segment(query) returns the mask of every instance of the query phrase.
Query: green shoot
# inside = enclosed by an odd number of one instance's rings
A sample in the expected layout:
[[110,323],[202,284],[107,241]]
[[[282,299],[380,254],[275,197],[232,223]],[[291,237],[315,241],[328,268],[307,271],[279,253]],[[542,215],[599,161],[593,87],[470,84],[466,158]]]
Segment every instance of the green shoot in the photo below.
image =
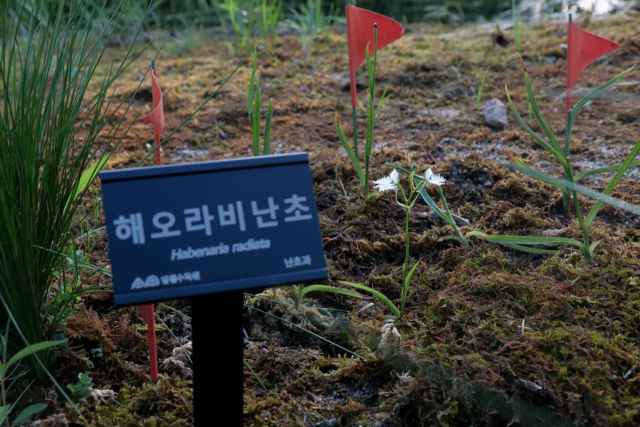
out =
[[306,5],[300,5],[300,11],[290,7],[294,20],[289,20],[289,25],[300,34],[303,59],[306,59],[312,48],[316,35],[326,33],[333,20],[333,16],[325,17],[322,10],[322,0],[307,0]]
[[377,61],[377,26],[374,29],[374,59],[372,63],[369,53],[369,49],[366,50],[366,59],[369,75],[369,83],[367,117],[367,124],[365,140],[364,165],[364,171],[357,155],[353,151],[346,137],[343,129],[340,123],[337,112],[335,115],[336,126],[339,138],[343,146],[347,152],[358,174],[359,179],[363,187],[365,199],[370,197],[369,188],[369,176],[370,160],[373,144],[373,139],[375,116],[374,102],[375,96],[375,81]]
[[512,16],[514,33],[514,37],[516,42],[517,50],[520,50],[521,46],[522,38],[522,20],[520,11],[516,8],[516,0],[512,0]]
[[[528,100],[533,115],[537,120],[547,140],[536,133],[524,122],[514,106],[508,90],[505,86],[509,103],[516,119],[530,136],[557,159],[564,172],[564,178],[560,179],[540,173],[529,167],[522,161],[510,155],[511,161],[507,166],[524,174],[556,187],[562,192],[565,202],[565,206],[573,199],[575,212],[582,234],[582,242],[573,239],[549,237],[508,236],[490,235],[476,231],[467,234],[467,237],[477,237],[518,250],[543,254],[558,253],[554,251],[529,247],[541,244],[573,246],[581,250],[585,264],[592,264],[597,242],[590,243],[590,228],[599,210],[605,202],[615,205],[625,206],[609,196],[626,171],[631,167],[640,166],[640,161],[633,161],[640,150],[640,140],[633,148],[623,163],[613,166],[586,171],[574,175],[569,152],[572,125],[579,111],[592,99],[614,84],[632,70],[635,66],[624,71],[609,81],[590,92],[569,112],[566,125],[564,148],[560,144],[553,132],[542,117],[538,106],[530,79],[525,66],[522,61],[527,91]],[[586,177],[607,172],[617,172],[601,194],[578,185],[577,182]],[[582,214],[580,204],[577,196],[578,191],[594,197],[598,200],[585,218]]]
[[484,74],[478,87],[478,89],[476,97],[476,101],[477,111],[481,111],[481,101],[485,86],[485,80],[489,70],[485,70]]
[[[257,51],[254,51],[254,60],[249,89],[248,112],[249,120],[252,130],[252,143],[253,155],[257,156],[261,155],[260,151],[261,115],[261,90],[258,77],[256,76],[257,66]],[[270,98],[267,114],[264,133],[262,155],[270,155],[270,150],[272,112],[273,106]]]

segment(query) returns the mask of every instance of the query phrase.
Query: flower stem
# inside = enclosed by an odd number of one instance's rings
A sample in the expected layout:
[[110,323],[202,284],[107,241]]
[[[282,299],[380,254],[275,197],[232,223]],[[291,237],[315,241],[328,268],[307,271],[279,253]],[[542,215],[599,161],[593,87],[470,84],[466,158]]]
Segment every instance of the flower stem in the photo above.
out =
[[403,189],[401,189],[405,202],[405,259],[403,264],[402,275],[402,281],[403,285],[402,288],[401,299],[400,316],[403,316],[404,312],[406,297],[408,290],[409,283],[407,281],[407,269],[410,255],[409,250],[410,241],[409,230],[409,219],[411,207],[410,202],[411,195],[409,199],[408,199]]

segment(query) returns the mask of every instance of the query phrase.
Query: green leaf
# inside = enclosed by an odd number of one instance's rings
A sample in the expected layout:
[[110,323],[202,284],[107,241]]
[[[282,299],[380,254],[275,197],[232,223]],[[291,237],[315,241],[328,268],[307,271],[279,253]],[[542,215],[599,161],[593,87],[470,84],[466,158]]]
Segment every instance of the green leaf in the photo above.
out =
[[378,298],[387,305],[387,306],[393,312],[395,316],[399,318],[401,317],[400,312],[396,306],[383,294],[376,290],[366,286],[354,283],[342,281],[339,281],[341,284],[363,290],[372,294]]
[[[599,174],[610,172],[616,172],[624,164],[622,163],[606,167],[594,169],[587,171],[582,172],[574,176],[574,181],[577,182],[587,177]],[[629,164],[628,168],[640,166],[640,159],[639,161],[635,161]]]
[[[602,194],[608,196],[612,191],[631,164],[640,149],[640,139],[634,147],[625,161],[614,176],[605,189]],[[585,222],[585,225],[588,229],[595,218],[599,210],[604,202],[605,201],[600,198],[592,208]]]
[[503,246],[507,247],[524,252],[539,254],[552,255],[556,255],[560,253],[560,250],[547,250],[534,248],[526,246],[524,246],[516,244],[510,244],[502,243]]
[[312,285],[304,288],[300,295],[301,299],[305,295],[310,292],[319,291],[324,292],[328,292],[345,295],[361,299],[365,296],[353,290],[348,289],[344,289],[336,287],[324,285]]
[[589,93],[576,104],[568,114],[565,135],[565,148],[564,146],[565,153],[568,157],[569,152],[571,133],[573,123],[577,115],[580,111],[588,102],[613,85],[620,79],[630,72],[635,66],[634,64],[633,66],[619,74],[611,80],[600,86]]
[[365,180],[365,175],[362,169],[358,160],[352,150],[347,140],[342,127],[339,122],[338,115],[336,112],[335,117],[336,126],[340,141],[347,152],[358,174],[361,184],[364,186],[369,184]]
[[558,153],[563,153],[562,148],[551,130],[542,117],[536,100],[531,82],[528,74],[525,70],[525,80],[529,99],[532,110],[535,116],[543,131],[552,145]]
[[253,114],[252,132],[253,142],[253,153],[255,157],[260,155],[259,143],[260,145],[260,113],[261,99],[259,81],[258,77],[256,75],[256,83],[255,100]]
[[549,180],[563,186],[568,190],[575,191],[588,196],[599,201],[602,201],[632,213],[640,216],[640,208],[634,205],[596,191],[572,182],[562,179],[543,174],[537,171],[532,170],[526,171],[520,166],[511,162],[503,163],[503,164],[508,167],[526,174],[530,174],[531,177],[541,180]]
[[407,285],[409,284],[414,273],[420,263],[420,259],[419,261],[415,263],[413,267],[407,275],[406,279],[405,281]]
[[465,236],[468,237],[478,237],[495,243],[506,244],[531,245],[547,244],[560,245],[570,245],[582,248],[583,244],[574,239],[555,237],[540,237],[518,236],[496,235],[490,235],[477,231],[472,231]]
[[254,58],[252,72],[250,80],[249,92],[248,107],[248,112],[251,120],[252,110],[254,106],[254,85],[257,68],[257,50],[254,50]]
[[[542,176],[534,170],[522,162],[511,162],[507,163],[502,163],[506,166],[510,168],[515,169],[528,176],[535,179],[553,186],[557,188],[561,191],[564,196],[569,194],[566,188],[560,183],[552,179],[547,178],[546,176]],[[511,167],[511,163],[519,167],[516,169],[515,167]]]
[[6,365],[6,369],[10,367],[15,363],[24,358],[30,355],[39,351],[65,343],[65,341],[47,341],[34,344],[17,352],[9,361]]
[[603,240],[597,240],[590,245],[589,250],[590,254],[593,256],[596,248],[601,242]]
[[272,99],[270,99],[268,108],[267,112],[265,128],[264,134],[263,151],[263,155],[270,155],[270,145],[271,133],[272,111]]
[[510,94],[506,85],[505,84],[505,89],[509,104],[516,119],[523,129],[537,142],[553,155],[560,163],[565,169],[569,166],[564,156],[548,143],[543,139],[526,124],[519,114],[515,108],[511,99]]
[[14,425],[18,425],[23,421],[35,414],[47,408],[47,405],[42,403],[37,403],[29,406],[24,409],[16,418],[13,422]]
[[0,422],[4,423],[7,416],[9,412],[11,405],[3,405],[5,406],[0,406]]
[[105,156],[88,168],[81,176],[79,180],[73,196],[69,198],[66,204],[67,207],[90,185],[98,174],[102,169],[109,159],[111,155],[105,155]]

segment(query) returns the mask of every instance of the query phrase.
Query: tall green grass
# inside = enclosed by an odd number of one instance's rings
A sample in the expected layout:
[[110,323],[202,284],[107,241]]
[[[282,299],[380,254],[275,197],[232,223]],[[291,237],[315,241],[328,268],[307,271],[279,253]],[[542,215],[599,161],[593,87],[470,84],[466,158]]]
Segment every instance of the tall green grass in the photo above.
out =
[[[0,69],[0,217],[0,292],[19,329],[30,344],[44,341],[55,332],[63,318],[43,311],[56,296],[56,272],[66,260],[65,251],[72,243],[75,226],[82,220],[80,204],[87,187],[95,177],[99,168],[92,168],[88,176],[84,173],[94,163],[102,164],[126,133],[123,123],[129,106],[125,101],[116,102],[111,84],[144,50],[135,55],[129,50],[122,61],[106,65],[99,82],[93,79],[126,2],[121,3],[106,25],[94,26],[96,18],[106,16],[104,8],[93,6],[94,2],[79,0],[18,0],[2,3],[0,33],[2,43]],[[51,354],[45,348],[37,354],[41,364],[32,355],[24,360],[42,379]],[[11,335],[8,344],[10,351],[17,351],[25,346],[22,340]],[[6,309],[0,309],[0,324],[6,324],[8,316]],[[89,97],[86,91],[90,85],[93,96]]]

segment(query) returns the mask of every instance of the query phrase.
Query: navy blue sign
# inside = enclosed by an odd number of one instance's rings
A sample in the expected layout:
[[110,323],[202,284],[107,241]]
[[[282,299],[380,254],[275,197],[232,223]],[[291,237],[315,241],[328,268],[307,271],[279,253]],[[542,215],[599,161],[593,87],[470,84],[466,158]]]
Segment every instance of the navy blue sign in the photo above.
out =
[[231,290],[239,290],[328,278],[307,153],[292,154],[100,172],[101,178],[116,305],[131,305]]

